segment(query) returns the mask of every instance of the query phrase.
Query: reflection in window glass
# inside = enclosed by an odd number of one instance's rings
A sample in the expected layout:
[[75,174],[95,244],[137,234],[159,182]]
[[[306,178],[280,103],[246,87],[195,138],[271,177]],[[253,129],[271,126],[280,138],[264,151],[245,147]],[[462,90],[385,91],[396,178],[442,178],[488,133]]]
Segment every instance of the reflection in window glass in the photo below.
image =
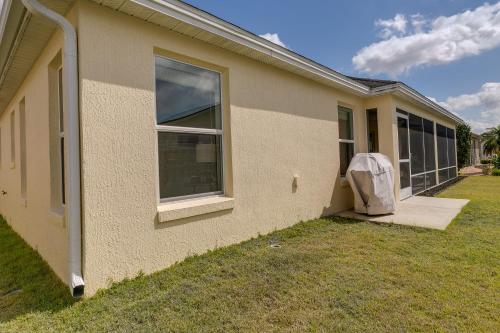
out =
[[221,106],[220,75],[218,73],[165,58],[156,57],[156,86],[157,124],[162,125],[201,128],[221,129]]
[[338,115],[339,137],[340,168],[340,174],[343,178],[345,176],[350,163],[354,155],[353,125],[353,113],[351,109],[342,106],[338,106]]
[[353,140],[353,127],[352,114],[352,110],[349,109],[341,106],[339,106],[338,109],[338,118],[339,134],[339,138],[342,139],[349,140]]
[[222,130],[221,107],[221,85],[220,74],[209,70],[161,57],[156,57],[156,100],[159,170],[159,183],[160,199],[181,198],[196,195],[218,194],[223,192],[222,171]]
[[222,168],[220,163],[221,148],[220,137],[215,135],[158,132],[160,194],[162,198],[176,197],[204,193],[216,192],[221,191],[222,180]]

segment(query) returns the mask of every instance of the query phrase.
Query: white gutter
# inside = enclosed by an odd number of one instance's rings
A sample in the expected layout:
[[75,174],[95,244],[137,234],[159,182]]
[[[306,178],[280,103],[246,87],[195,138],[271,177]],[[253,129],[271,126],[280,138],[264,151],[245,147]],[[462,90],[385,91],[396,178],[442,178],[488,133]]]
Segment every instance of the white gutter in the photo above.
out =
[[65,135],[65,158],[67,162],[66,176],[66,212],[65,216],[68,235],[68,265],[70,290],[73,297],[81,297],[84,292],[84,284],[81,267],[81,203],[80,180],[80,156],[78,82],[77,51],[77,39],[76,30],[66,18],[40,4],[37,0],[21,0],[24,6],[34,15],[40,15],[55,23],[64,32],[63,65],[63,103]]

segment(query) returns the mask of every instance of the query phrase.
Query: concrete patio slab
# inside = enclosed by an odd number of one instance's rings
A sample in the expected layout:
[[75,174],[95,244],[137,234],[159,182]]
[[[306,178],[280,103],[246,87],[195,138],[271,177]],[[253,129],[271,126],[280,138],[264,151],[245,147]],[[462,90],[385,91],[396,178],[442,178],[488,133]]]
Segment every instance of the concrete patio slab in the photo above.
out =
[[336,215],[343,217],[380,223],[389,223],[435,229],[444,230],[459,213],[461,209],[470,201],[465,199],[456,199],[414,196],[398,203],[396,211],[392,214],[374,216],[370,216],[356,213],[352,210],[342,212]]

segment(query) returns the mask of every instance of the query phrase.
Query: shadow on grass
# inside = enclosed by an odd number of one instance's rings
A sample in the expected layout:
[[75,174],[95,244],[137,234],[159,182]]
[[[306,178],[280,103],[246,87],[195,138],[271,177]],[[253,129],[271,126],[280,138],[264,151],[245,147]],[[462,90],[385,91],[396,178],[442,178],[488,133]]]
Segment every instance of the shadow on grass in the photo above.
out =
[[11,229],[2,216],[0,216],[0,323],[9,321],[24,314],[35,312],[56,312],[76,302],[70,295],[66,285],[62,283],[43,259],[18,235]]

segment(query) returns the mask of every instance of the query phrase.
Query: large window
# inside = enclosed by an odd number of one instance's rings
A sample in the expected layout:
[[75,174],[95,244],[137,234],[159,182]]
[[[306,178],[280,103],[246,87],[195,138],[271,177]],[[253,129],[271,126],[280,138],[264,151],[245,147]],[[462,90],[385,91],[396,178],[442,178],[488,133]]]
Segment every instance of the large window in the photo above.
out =
[[439,183],[442,183],[454,178],[457,176],[456,163],[455,140],[455,133],[454,129],[448,128],[439,124],[436,125],[437,139],[438,156],[439,178]]
[[156,112],[158,143],[159,176],[160,201],[223,193],[222,136],[221,83],[220,74],[213,71],[157,56],[155,61],[156,83]]
[[343,178],[346,175],[349,165],[354,154],[354,146],[353,123],[353,113],[351,109],[342,106],[338,106],[338,116],[340,155],[340,174]]

